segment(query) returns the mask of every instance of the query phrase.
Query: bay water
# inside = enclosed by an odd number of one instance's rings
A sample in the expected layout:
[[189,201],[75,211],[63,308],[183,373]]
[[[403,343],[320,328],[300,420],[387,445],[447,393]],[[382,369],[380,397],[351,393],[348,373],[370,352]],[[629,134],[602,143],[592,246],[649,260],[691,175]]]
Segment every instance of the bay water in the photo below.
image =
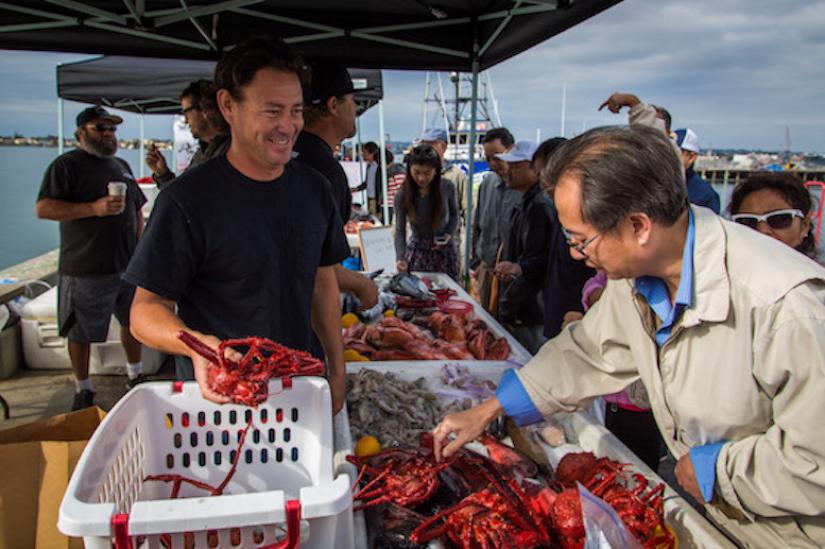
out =
[[[58,155],[58,148],[36,147],[0,147],[0,271],[7,268],[57,248],[59,244],[58,222],[38,219],[35,215],[35,203],[46,168]],[[140,172],[140,150],[118,150],[117,156],[128,162],[137,178]],[[172,165],[170,150],[164,150],[168,165]],[[151,175],[147,167],[145,175]]]

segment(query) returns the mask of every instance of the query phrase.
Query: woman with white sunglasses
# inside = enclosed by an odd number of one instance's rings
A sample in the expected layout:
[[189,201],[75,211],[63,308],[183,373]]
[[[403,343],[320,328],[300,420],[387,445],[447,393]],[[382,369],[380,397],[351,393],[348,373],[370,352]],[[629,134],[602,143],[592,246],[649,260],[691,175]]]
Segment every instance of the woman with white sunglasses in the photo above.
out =
[[737,185],[733,192],[730,204],[728,208],[734,221],[757,230],[782,242],[815,260],[817,252],[812,223],[809,215],[812,208],[812,202],[810,194],[800,178],[790,173],[765,172],[752,175]]

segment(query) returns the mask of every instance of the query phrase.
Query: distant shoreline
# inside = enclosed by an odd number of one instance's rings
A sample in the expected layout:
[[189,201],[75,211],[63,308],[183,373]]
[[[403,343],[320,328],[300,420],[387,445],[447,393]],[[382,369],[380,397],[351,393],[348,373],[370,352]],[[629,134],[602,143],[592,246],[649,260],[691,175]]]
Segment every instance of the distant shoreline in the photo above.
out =
[[[0,136],[0,147],[23,147],[46,148],[58,148],[58,142],[57,138],[44,138],[4,137]],[[145,144],[154,144],[158,148],[164,150],[171,150],[174,145],[171,140],[161,139],[144,139]],[[140,149],[139,139],[125,139],[119,141],[118,145],[120,149]],[[78,143],[74,140],[64,140],[64,147],[69,148],[76,148]]]

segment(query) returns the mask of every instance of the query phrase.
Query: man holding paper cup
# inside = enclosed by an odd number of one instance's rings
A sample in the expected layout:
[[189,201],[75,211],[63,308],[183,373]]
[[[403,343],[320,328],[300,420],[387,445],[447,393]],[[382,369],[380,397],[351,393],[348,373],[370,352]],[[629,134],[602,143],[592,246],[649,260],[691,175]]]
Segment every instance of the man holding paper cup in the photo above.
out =
[[60,221],[60,249],[58,295],[58,317],[60,334],[68,339],[69,354],[76,379],[76,393],[72,409],[76,410],[93,405],[94,393],[89,374],[90,343],[106,341],[111,314],[114,313],[121,325],[121,340],[127,355],[130,387],[142,380],[141,347],[128,330],[129,312],[135,288],[122,281],[121,276],[133,253],[143,225],[142,206],[147,200],[135,181],[129,166],[125,161],[114,156],[117,149],[116,129],[123,120],[99,106],[84,109],[76,118],[78,148],[62,155],[53,161],[46,171],[36,204],[36,213],[39,218]]

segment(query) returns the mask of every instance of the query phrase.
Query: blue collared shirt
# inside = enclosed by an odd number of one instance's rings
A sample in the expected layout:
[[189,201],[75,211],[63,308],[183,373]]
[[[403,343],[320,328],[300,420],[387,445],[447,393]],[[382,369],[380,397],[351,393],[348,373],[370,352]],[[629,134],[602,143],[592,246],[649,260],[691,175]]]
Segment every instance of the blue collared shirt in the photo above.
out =
[[692,305],[694,281],[693,256],[695,237],[695,224],[692,212],[689,210],[689,223],[683,251],[682,262],[679,286],[673,303],[671,303],[669,293],[665,282],[660,278],[649,276],[643,276],[636,279],[634,284],[635,290],[644,297],[653,311],[662,322],[655,336],[657,345],[661,347],[669,337],[674,324],[679,318],[684,310]]
[[[689,222],[683,254],[679,286],[673,303],[671,303],[667,288],[663,280],[653,277],[639,277],[635,282],[635,288],[647,301],[653,311],[662,322],[655,335],[656,343],[660,347],[666,342],[671,333],[674,324],[679,318],[684,310],[692,306],[694,282],[693,255],[695,239],[695,225],[693,213],[689,209]],[[712,499],[714,491],[716,461],[725,441],[693,447],[690,451],[691,463],[703,497],[708,502]]]

